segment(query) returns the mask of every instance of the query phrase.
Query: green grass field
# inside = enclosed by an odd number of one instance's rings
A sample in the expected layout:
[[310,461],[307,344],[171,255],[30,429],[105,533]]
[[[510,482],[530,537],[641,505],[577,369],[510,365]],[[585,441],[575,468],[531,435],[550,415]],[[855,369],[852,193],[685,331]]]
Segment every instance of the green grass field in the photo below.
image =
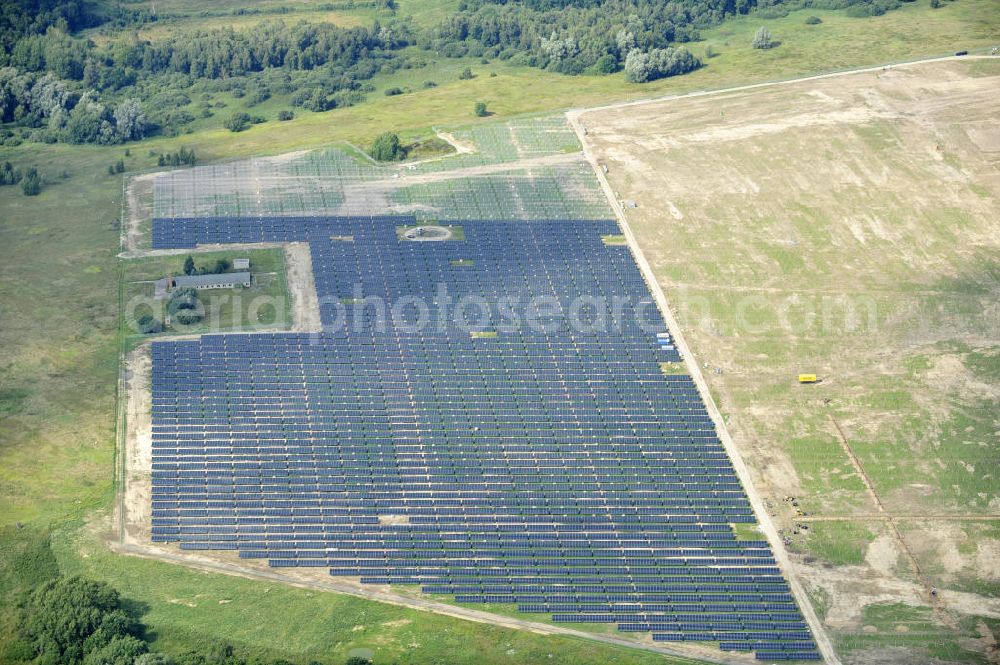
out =
[[[27,524],[26,530],[4,530],[3,552],[23,546],[52,565],[45,548],[23,540],[50,536],[60,569],[107,580],[149,608],[145,617],[156,633],[157,646],[173,650],[197,647],[226,636],[255,651],[267,644],[301,644],[280,654],[302,663],[317,655],[338,657],[364,640],[346,627],[346,618],[366,611],[368,619],[358,622],[392,657],[430,663],[448,657],[451,662],[665,662],[636,652],[501,630],[340,597],[278,588],[232,578],[207,576],[172,566],[112,556],[82,528],[83,521],[110,513],[114,486],[115,392],[118,368],[118,251],[123,179],[107,175],[107,167],[122,157],[132,173],[156,168],[156,152],[173,152],[182,146],[195,147],[201,163],[317,147],[345,139],[364,146],[381,131],[395,130],[406,140],[431,136],[430,126],[457,127],[495,122],[514,115],[732,85],[988,46],[997,34],[997,5],[990,0],[958,0],[932,12],[922,0],[874,19],[850,19],[840,14],[808,11],[769,21],[746,18],[704,32],[705,41],[692,47],[699,53],[710,44],[720,53],[696,73],[643,86],[626,84],[620,75],[569,77],[533,69],[425,56],[428,65],[417,73],[379,77],[367,103],[322,114],[296,109],[296,119],[278,124],[273,118],[287,101],[274,98],[252,109],[270,120],[237,135],[221,128],[222,120],[244,103],[227,95],[212,96],[227,106],[190,124],[190,134],[115,147],[26,144],[0,150],[0,158],[22,167],[37,166],[49,182],[39,197],[25,198],[17,187],[0,187],[0,468],[0,525]],[[817,469],[830,467],[823,455],[839,455],[829,434],[789,424],[790,441],[802,441],[800,457],[818,457]],[[455,4],[402,0],[401,10],[428,24]],[[848,476],[818,473],[807,482],[842,492],[845,506],[856,487]],[[750,34],[764,22],[783,44],[769,53],[749,49]],[[809,358],[821,354],[808,343],[782,349],[761,340],[749,350]],[[439,86],[387,98],[381,90],[409,81],[435,80]],[[793,388],[775,380],[751,391],[745,399],[788,394]],[[481,121],[472,117],[473,103],[482,100],[496,116]],[[0,591],[24,580],[4,567]],[[159,1],[159,11],[183,11],[188,3]],[[824,17],[821,26],[806,26],[802,19],[813,12]],[[478,77],[459,82],[457,72],[470,65]],[[209,600],[194,607],[183,604],[204,590]],[[971,425],[958,419],[947,426],[959,434]],[[394,629],[384,623],[405,619],[413,622]],[[214,4],[220,11],[249,3]],[[264,613],[252,601],[271,603]]]

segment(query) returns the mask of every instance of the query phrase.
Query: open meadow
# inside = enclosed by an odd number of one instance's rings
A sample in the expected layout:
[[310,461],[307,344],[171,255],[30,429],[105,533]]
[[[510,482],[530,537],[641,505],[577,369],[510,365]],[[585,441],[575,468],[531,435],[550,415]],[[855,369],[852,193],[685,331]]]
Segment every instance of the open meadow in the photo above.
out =
[[[985,662],[992,651],[1000,617],[998,589],[1000,497],[998,490],[1000,382],[1000,140],[992,91],[1000,84],[1000,59],[886,68],[864,73],[583,113],[589,147],[621,198],[636,202],[625,214],[671,305],[732,433],[794,556],[795,567],[848,662],[923,662],[933,656],[949,662]],[[799,373],[817,373],[819,383],[800,385]]]

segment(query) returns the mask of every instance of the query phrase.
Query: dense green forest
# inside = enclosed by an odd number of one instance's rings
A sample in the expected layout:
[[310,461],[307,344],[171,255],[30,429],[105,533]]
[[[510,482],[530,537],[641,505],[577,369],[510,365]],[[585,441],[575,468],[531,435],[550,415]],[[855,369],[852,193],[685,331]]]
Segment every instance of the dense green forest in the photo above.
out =
[[[147,10],[130,8],[129,4],[102,5],[86,0],[7,0],[0,7],[0,142],[13,146],[23,141],[116,144],[158,133],[176,135],[197,118],[189,108],[192,93],[206,98],[225,91],[253,106],[275,95],[287,96],[290,104],[319,112],[358,103],[372,87],[365,83],[380,72],[423,66],[422,52],[450,57],[493,58],[569,74],[608,74],[624,70],[625,78],[636,83],[693,71],[704,64],[682,45],[699,39],[699,30],[736,15],[754,12],[769,18],[801,6],[844,8],[856,15],[876,15],[899,5],[899,0],[515,0],[463,0],[457,10],[428,27],[416,27],[409,17],[398,15],[393,0],[378,3],[384,17],[367,26],[341,27],[327,23],[270,19],[242,32],[229,27],[191,30],[157,40],[141,39],[137,29],[163,19]],[[80,35],[80,30],[100,26],[110,38],[100,44]],[[207,101],[197,113],[209,118],[217,111]]]

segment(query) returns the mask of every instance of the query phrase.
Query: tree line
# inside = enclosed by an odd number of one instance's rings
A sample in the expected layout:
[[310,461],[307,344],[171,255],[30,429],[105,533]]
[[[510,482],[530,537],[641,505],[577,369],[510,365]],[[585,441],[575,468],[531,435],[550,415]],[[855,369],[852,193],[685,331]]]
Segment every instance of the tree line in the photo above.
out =
[[[10,0],[0,4],[0,121],[32,129],[31,140],[113,144],[134,140],[158,132],[173,134],[196,118],[184,108],[192,102],[185,92],[229,92],[251,107],[275,93],[288,94],[290,103],[316,112],[359,103],[377,72],[420,65],[404,48],[413,44],[443,56],[494,58],[568,74],[620,72],[636,83],[687,73],[704,64],[684,46],[700,38],[700,30],[730,17],[756,12],[768,18],[804,6],[828,9],[847,8],[850,15],[877,15],[900,5],[900,0],[461,0],[456,10],[425,29],[397,17],[392,0],[382,3],[389,16],[366,27],[345,28],[325,23],[266,21],[244,32],[226,28],[178,33],[157,41],[142,39],[133,29],[156,18],[145,10],[122,8],[101,15],[85,0]],[[99,25],[124,26],[102,45],[78,36],[78,30]],[[228,121],[235,132],[245,128],[258,116],[229,115]],[[213,102],[204,100],[200,114],[212,117]]]
[[[19,618],[16,635],[0,655],[8,662],[31,662],[37,665],[293,665],[287,661],[270,659],[248,659],[237,654],[231,645],[220,643],[205,651],[192,651],[178,655],[170,655],[151,651],[145,627],[131,605],[110,585],[77,577],[56,577],[40,584],[25,594],[19,603]],[[371,665],[368,660],[354,657],[344,665]],[[310,665],[323,665],[315,662]]]
[[[648,51],[697,40],[700,26],[710,25],[728,14],[721,9],[712,9],[710,3],[647,0],[556,0],[537,2],[496,2],[488,0],[465,0],[457,13],[446,19],[425,38],[424,45],[452,56],[468,55],[498,58],[569,74],[577,74],[585,72],[610,73],[621,69],[630,50]],[[746,13],[757,0],[747,0],[730,10],[729,14]]]
[[[226,28],[185,33],[154,42],[137,38],[134,32],[100,45],[72,34],[74,30],[100,22],[100,18],[87,13],[87,3],[46,0],[19,0],[22,11],[37,11],[40,4],[52,6],[31,22],[4,4],[0,22],[0,121],[36,129],[34,140],[112,144],[138,139],[156,131],[161,124],[193,121],[173,104],[154,104],[167,91],[181,91],[203,81],[231,81],[257,77],[267,71],[282,70],[291,75],[286,83],[296,91],[291,103],[318,111],[354,103],[358,97],[349,95],[396,57],[393,53],[409,44],[408,30],[374,24],[370,27],[343,28],[330,24],[267,22],[245,32]],[[252,91],[260,102],[270,96],[266,84],[259,84]],[[156,109],[156,118],[148,117],[142,103]]]

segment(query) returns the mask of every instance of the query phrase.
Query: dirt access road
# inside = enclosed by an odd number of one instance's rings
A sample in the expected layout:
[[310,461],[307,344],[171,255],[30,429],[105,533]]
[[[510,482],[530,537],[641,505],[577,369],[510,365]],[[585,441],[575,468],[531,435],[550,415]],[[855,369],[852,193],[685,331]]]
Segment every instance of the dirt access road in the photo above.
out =
[[[997,581],[1000,541],[988,525],[999,516],[994,415],[1000,405],[1000,389],[987,372],[1000,340],[999,294],[988,270],[1000,260],[1000,141],[993,94],[1000,81],[1000,58],[946,59],[569,112],[588,156],[619,215],[633,250],[677,336],[701,391],[710,404],[720,399],[724,419],[711,409],[740,472],[763,524],[791,581],[818,634],[863,635],[870,648],[847,654],[850,662],[918,662],[930,656],[919,648],[931,640],[982,653],[991,647],[956,628],[963,616],[993,616],[997,599],[967,591]],[[902,648],[897,637],[912,627],[870,624],[868,608],[895,603],[934,611],[940,631],[922,645]],[[815,518],[808,532],[799,528],[786,496]],[[814,387],[798,387],[795,375],[814,370],[825,380]],[[809,597],[826,599],[821,621]],[[936,515],[923,524],[906,515]],[[636,208],[622,209],[625,199],[638,202]]]

